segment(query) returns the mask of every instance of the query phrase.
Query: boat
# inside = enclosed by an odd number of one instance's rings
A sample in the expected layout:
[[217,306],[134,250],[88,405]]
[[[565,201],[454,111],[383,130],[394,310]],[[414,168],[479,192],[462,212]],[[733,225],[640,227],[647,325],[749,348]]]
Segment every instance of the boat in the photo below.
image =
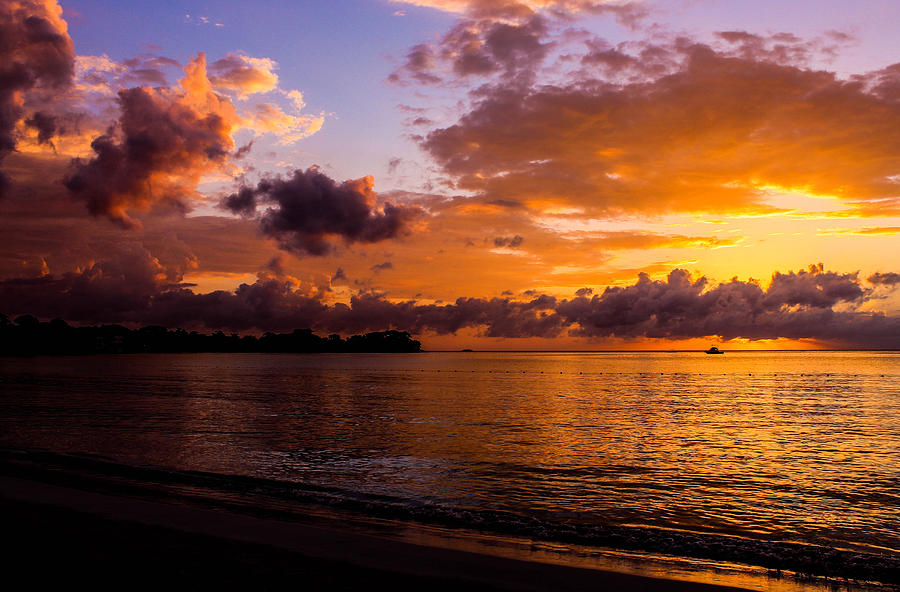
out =
[[716,346],[711,346],[708,350],[704,350],[706,354],[724,354],[723,350],[719,350]]

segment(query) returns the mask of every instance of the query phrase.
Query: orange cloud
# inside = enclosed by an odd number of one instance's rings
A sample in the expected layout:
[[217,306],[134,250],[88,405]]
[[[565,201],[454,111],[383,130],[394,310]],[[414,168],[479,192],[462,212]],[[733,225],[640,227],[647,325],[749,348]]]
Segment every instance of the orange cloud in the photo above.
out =
[[104,216],[126,228],[139,225],[130,215],[128,211],[145,211],[154,206],[167,205],[183,210],[190,209],[190,201],[202,176],[223,166],[234,147],[231,133],[241,123],[230,101],[214,92],[207,76],[205,56],[201,53],[188,64],[179,88],[160,88],[138,87],[120,91],[117,99],[122,111],[118,124],[91,143],[95,156],[89,160],[75,159],[64,184],[74,198],[83,202],[94,216]]
[[252,94],[268,92],[277,88],[278,84],[278,77],[274,71],[277,67],[277,62],[268,58],[256,58],[237,53],[229,53],[226,57],[211,63],[209,69],[211,73],[209,77],[210,81],[215,88],[222,90],[235,92],[239,97],[244,98]]
[[822,230],[817,234],[824,235],[845,235],[868,236],[883,236],[900,234],[900,227],[866,227],[864,228],[832,229],[828,230]]
[[[0,108],[0,167],[8,155],[16,149],[16,126],[29,110],[40,106],[56,93],[63,92],[71,85],[74,74],[74,51],[72,41],[67,32],[67,24],[62,18],[62,9],[55,0],[7,0],[0,7]],[[46,142],[53,136],[56,130],[55,116],[39,111],[31,116],[39,130],[39,138]],[[10,180],[4,171],[0,169],[0,200],[9,192]]]
[[530,87],[510,82],[478,90],[473,108],[452,126],[430,132],[421,144],[459,187],[495,200],[556,203],[582,209],[588,216],[613,216],[628,213],[719,212],[767,212],[766,187],[776,186],[836,197],[860,210],[895,207],[899,189],[894,176],[900,168],[900,102],[895,87],[885,81],[889,73],[881,72],[847,81],[828,73],[777,63],[768,54],[752,57],[679,39],[670,46],[656,48],[670,55],[677,71],[637,82],[614,84],[584,72],[567,85]]
[[262,103],[251,108],[242,113],[241,127],[252,130],[257,134],[268,133],[276,134],[281,144],[291,144],[316,133],[321,129],[324,123],[324,115],[292,115],[285,112],[277,105],[270,103]]

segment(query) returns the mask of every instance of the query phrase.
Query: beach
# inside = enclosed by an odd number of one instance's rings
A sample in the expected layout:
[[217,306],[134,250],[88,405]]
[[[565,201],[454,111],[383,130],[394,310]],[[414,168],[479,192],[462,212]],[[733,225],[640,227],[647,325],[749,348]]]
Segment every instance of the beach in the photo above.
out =
[[678,592],[740,590],[736,588],[512,559],[451,549],[412,544],[353,531],[336,522],[313,524],[204,506],[191,498],[168,495],[165,500],[154,488],[138,489],[133,482],[124,487],[120,475],[84,474],[43,465],[29,454],[12,454],[3,462],[0,480],[0,508],[7,540],[14,542],[7,560],[6,578],[14,581],[20,578],[38,588],[79,584],[101,589],[176,587],[280,589],[291,585],[313,590],[356,590],[369,587],[396,590],[509,590],[513,591],[588,590],[636,590]]

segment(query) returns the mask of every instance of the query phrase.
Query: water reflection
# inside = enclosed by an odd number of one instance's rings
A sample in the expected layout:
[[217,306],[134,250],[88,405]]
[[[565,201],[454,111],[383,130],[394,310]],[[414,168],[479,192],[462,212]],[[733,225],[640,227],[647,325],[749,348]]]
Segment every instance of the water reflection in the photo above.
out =
[[242,355],[204,354],[0,360],[0,431],[5,444],[99,454],[131,462],[295,480],[461,507],[486,508],[570,522],[628,524],[834,544],[900,549],[900,457],[900,382],[896,353],[771,353],[761,352],[710,356],[699,354],[590,354]]

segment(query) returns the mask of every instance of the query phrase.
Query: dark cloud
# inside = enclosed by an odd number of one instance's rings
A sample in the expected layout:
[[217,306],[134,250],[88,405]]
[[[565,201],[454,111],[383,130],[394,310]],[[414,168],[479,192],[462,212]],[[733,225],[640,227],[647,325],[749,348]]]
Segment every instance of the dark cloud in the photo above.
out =
[[419,44],[410,48],[406,56],[405,63],[400,69],[389,76],[388,80],[396,83],[403,82],[406,77],[420,84],[435,84],[441,82],[441,77],[433,73],[437,66],[436,58],[434,48],[425,44]]
[[249,154],[253,147],[254,141],[250,140],[246,145],[241,146],[234,152],[233,157],[236,161],[245,157]]
[[900,318],[852,310],[839,312],[832,308],[839,304],[861,303],[865,293],[854,274],[841,274],[823,271],[821,266],[811,266],[808,271],[774,274],[768,291],[753,282],[743,282],[736,279],[709,288],[707,278],[692,279],[688,271],[677,269],[671,272],[666,281],[654,281],[644,274],[631,286],[608,288],[601,294],[589,298],[585,295],[561,303],[556,310],[568,323],[577,325],[572,334],[591,337],[606,337],[679,339],[712,336],[728,339],[813,339],[846,345],[870,347],[900,347]]
[[274,274],[278,277],[282,277],[287,275],[285,264],[285,256],[281,253],[277,253],[266,263],[265,268]]
[[218,327],[238,331],[253,329],[261,330],[282,330],[300,328],[322,327],[322,320],[329,311],[329,307],[315,297],[296,290],[295,284],[288,280],[264,276],[252,284],[242,284],[233,292],[217,291],[205,294],[197,294],[185,289],[168,291],[160,294],[154,299],[152,313],[142,322],[151,322],[171,326],[200,326],[209,328]]
[[386,261],[379,264],[377,264],[371,267],[371,270],[376,273],[386,270],[393,269],[393,263],[390,261]]
[[498,66],[508,72],[513,72],[524,69],[529,69],[544,59],[549,48],[549,44],[541,43],[547,31],[545,20],[535,16],[526,23],[519,25],[504,23],[495,24],[484,33],[484,46],[487,53]]
[[39,111],[34,113],[30,118],[25,119],[26,126],[38,130],[38,142],[41,144],[52,144],[51,140],[58,130],[59,125],[58,118],[53,115]]
[[894,286],[900,284],[900,274],[891,272],[887,273],[877,272],[867,278],[869,282],[874,285]]
[[856,78],[869,88],[871,93],[885,100],[897,101],[900,97],[900,63],[897,63],[865,76]]
[[[185,217],[176,212],[166,215],[152,215],[142,216],[142,231],[127,230],[115,225],[98,222],[86,216],[82,204],[60,199],[58,181],[65,173],[67,161],[65,157],[52,156],[53,167],[43,166],[33,173],[45,177],[27,184],[30,191],[26,199],[11,199],[2,203],[0,219],[4,240],[0,242],[0,278],[27,276],[52,273],[58,277],[69,271],[88,268],[96,262],[110,258],[121,246],[140,241],[165,267],[182,266],[184,261],[193,261],[191,273],[241,275],[257,271],[272,255],[272,245],[260,236],[254,221],[218,216],[197,216]],[[202,270],[193,268],[202,261]]]
[[501,247],[516,248],[520,246],[524,242],[524,238],[520,235],[516,235],[511,237],[497,237],[493,239],[493,243],[495,247]]
[[389,81],[404,84],[412,82],[427,85],[449,82],[458,83],[461,79],[497,75],[507,80],[515,80],[521,84],[534,80],[536,71],[556,44],[569,38],[572,32],[569,26],[573,15],[580,12],[596,15],[610,15],[623,25],[635,30],[650,11],[639,2],[601,2],[572,0],[525,2],[511,0],[445,1],[441,0],[413,2],[433,6],[466,15],[435,44],[418,44],[410,48],[402,65],[388,77]]
[[234,146],[230,133],[238,118],[230,102],[213,93],[206,75],[205,56],[201,54],[186,67],[180,89],[139,87],[119,91],[118,98],[121,114],[118,123],[91,143],[95,156],[89,160],[75,159],[64,183],[73,198],[83,201],[92,215],[106,217],[123,227],[130,228],[138,224],[128,213],[133,210],[146,210],[159,205],[173,206],[182,210],[188,210],[201,176],[223,165]]
[[581,65],[597,69],[604,79],[616,82],[640,82],[676,72],[681,65],[681,56],[667,48],[658,45],[645,43],[624,43],[616,48],[603,39],[592,39],[587,42],[588,52],[581,56]]
[[166,86],[168,83],[165,75],[161,70],[150,68],[139,68],[135,69],[129,70],[128,80],[142,84],[148,84],[158,86]]
[[76,321],[107,322],[139,317],[148,311],[154,298],[162,286],[180,281],[180,274],[173,270],[167,270],[140,245],[126,243],[118,246],[116,256],[96,263],[81,272],[69,272],[58,277],[46,276],[35,278],[6,280],[0,283],[0,299],[7,310],[16,310],[26,306],[39,316],[68,318]]
[[372,176],[346,181],[339,184],[315,167],[305,170],[296,170],[291,177],[285,179],[277,177],[263,179],[256,187],[245,187],[223,199],[222,206],[229,210],[247,217],[255,215],[262,206],[266,206],[257,217],[263,234],[276,238],[284,249],[300,254],[322,255],[333,251],[335,238],[349,243],[356,242],[371,243],[393,238],[406,231],[410,221],[422,212],[418,207],[386,203],[378,210]]
[[[74,51],[72,41],[66,31],[66,24],[61,17],[62,10],[55,0],[6,0],[0,7],[0,164],[16,147],[15,126],[22,118],[30,102],[30,94],[35,92],[56,93],[71,85],[74,74]],[[7,174],[0,170],[0,199],[5,197],[10,184]]]
[[522,22],[500,22],[492,20],[462,21],[452,28],[436,46],[420,44],[411,48],[403,65],[388,78],[393,82],[414,81],[421,84],[435,84],[443,81],[445,74],[453,73],[454,79],[500,73],[509,78],[523,76],[531,79],[535,67],[544,60],[552,44],[542,41],[547,33],[547,23],[541,16],[533,16]]
[[522,203],[514,200],[495,199],[486,201],[487,205],[493,205],[505,208],[512,209],[523,209],[524,207]]
[[520,337],[527,336],[554,337],[560,334],[563,324],[561,318],[552,311],[555,300],[543,295],[528,302],[519,302],[504,298],[460,298],[450,304],[420,305],[413,301],[395,303],[373,294],[361,294],[352,297],[349,306],[335,305],[322,318],[322,329],[344,333],[364,332],[367,327],[402,327],[417,334],[426,331],[442,334],[454,333],[464,328],[481,328],[487,337]]
[[583,288],[569,301],[536,294],[526,301],[503,298],[460,298],[448,304],[420,304],[415,301],[393,302],[378,294],[363,293],[352,296],[349,304],[327,304],[320,289],[303,288],[295,279],[262,272],[254,284],[242,284],[236,291],[196,294],[183,285],[179,268],[166,268],[141,248],[124,249],[115,260],[97,263],[80,273],[0,281],[0,310],[9,315],[29,313],[44,317],[60,317],[79,322],[127,322],[237,330],[285,330],[307,327],[326,332],[351,333],[391,329],[449,334],[471,327],[490,337],[557,337],[565,333],[588,338],[679,339],[714,337],[725,340],[740,338],[753,340],[782,338],[816,340],[830,345],[893,348],[900,347],[900,318],[860,311],[857,307],[869,298],[854,274],[838,274],[814,265],[807,271],[774,274],[769,288],[735,279],[713,286],[703,277],[694,279],[686,270],[674,269],[664,281],[653,280],[643,273],[633,285],[607,288],[600,295]]
[[765,304],[777,306],[796,306],[800,305],[818,308],[830,308],[841,302],[860,301],[866,294],[859,284],[856,274],[842,274],[824,271],[823,265],[819,263],[805,271],[774,274],[770,285],[766,293]]
[[823,37],[807,40],[790,33],[778,33],[767,35],[752,34],[744,31],[722,31],[715,34],[732,46],[729,49],[731,54],[747,59],[771,61],[777,63],[801,66],[808,64],[815,55],[834,57],[841,46],[854,42],[851,36],[837,32],[830,32]]

